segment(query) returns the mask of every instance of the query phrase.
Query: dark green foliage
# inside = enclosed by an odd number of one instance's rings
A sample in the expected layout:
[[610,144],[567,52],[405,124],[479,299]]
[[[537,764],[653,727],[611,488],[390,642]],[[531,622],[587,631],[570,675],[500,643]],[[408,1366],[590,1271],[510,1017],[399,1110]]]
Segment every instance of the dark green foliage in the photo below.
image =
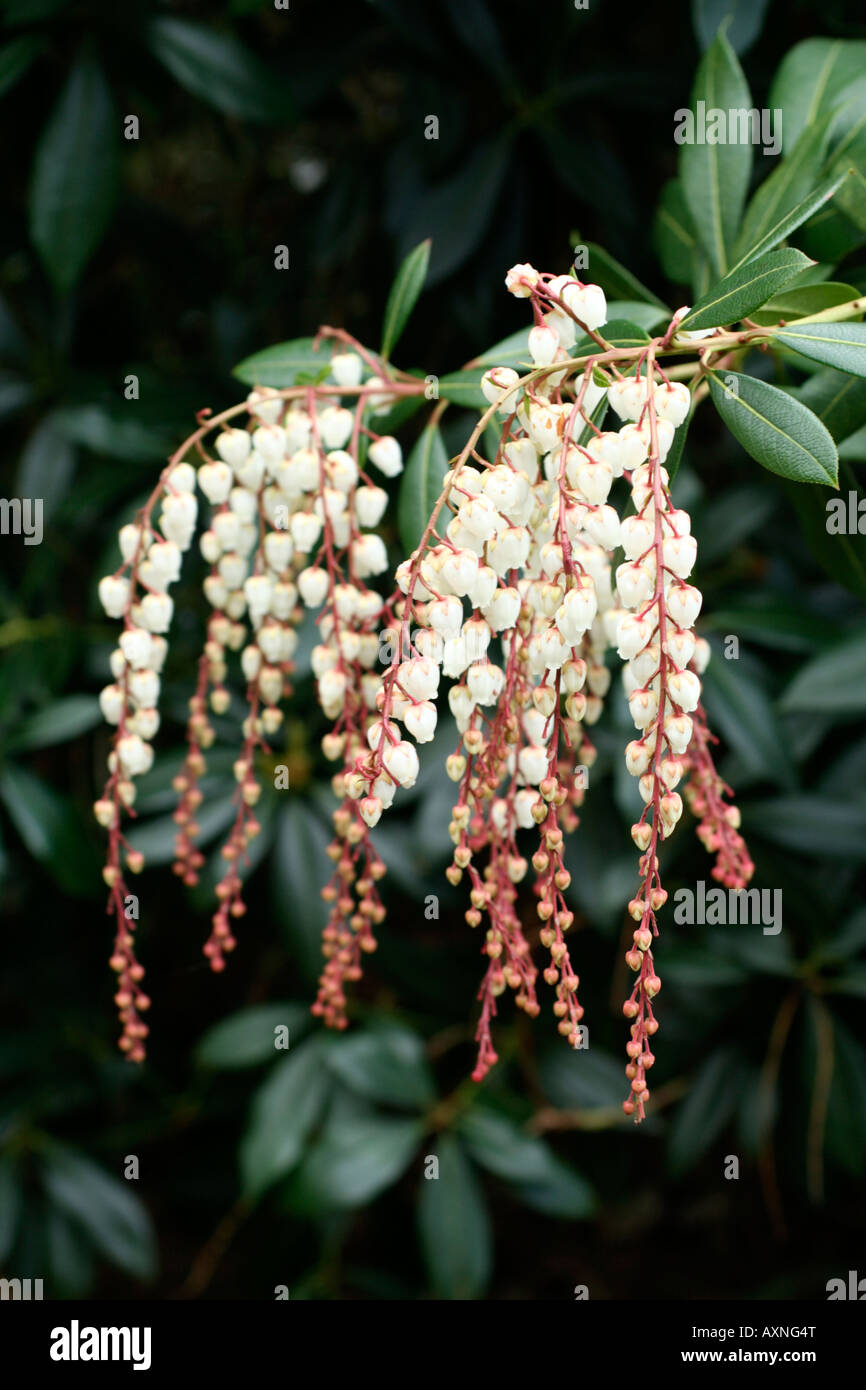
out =
[[[792,327],[775,357],[746,353],[711,389],[745,451],[702,403],[678,452],[674,498],[693,513],[707,633],[715,645],[705,695],[757,866],[755,886],[783,892],[783,932],[675,925],[671,903],[662,915],[659,1059],[650,1121],[637,1133],[623,1121],[621,982],[610,974],[636,872],[628,831],[638,794],[622,767],[623,727],[602,722],[584,822],[568,851],[589,1049],[573,1055],[555,1033],[548,991],[532,1025],[502,999],[498,1068],[480,1088],[470,1081],[479,942],[463,921],[464,897],[444,880],[453,792],[438,739],[405,810],[378,831],[389,916],[346,1035],[324,1037],[307,1014],[316,975],[331,802],[303,634],[295,699],[273,759],[290,767],[290,791],[265,788],[237,955],[215,980],[202,962],[213,874],[189,894],[168,873],[186,701],[202,633],[197,555],[185,564],[155,769],[142,781],[134,840],[152,864],[138,884],[153,1033],[147,1069],[136,1074],[116,1054],[98,830],[90,819],[107,748],[95,705],[114,635],[95,604],[95,580],[116,564],[116,535],[201,407],[230,405],[245,383],[316,379],[311,333],[328,321],[440,384],[445,444],[419,433],[410,473],[440,476],[485,366],[526,361],[526,325],[501,283],[515,259],[564,272],[578,226],[625,342],[643,341],[679,303],[710,299],[721,277],[739,315],[761,306],[739,290],[761,271],[789,320],[865,290],[862,17],[850,6],[694,2],[689,25],[604,4],[557,6],[553,30],[517,4],[472,3],[291,5],[239,0],[214,7],[6,0],[0,49],[1,163],[6,205],[0,240],[0,408],[9,449],[3,493],[45,498],[43,545],[0,537],[0,886],[4,907],[0,1010],[0,1275],[46,1278],[46,1296],[174,1294],[187,1280],[203,1296],[268,1299],[284,1283],[294,1298],[568,1298],[580,1282],[596,1297],[644,1294],[651,1249],[658,1297],[822,1297],[826,1279],[862,1262],[866,1102],[864,618],[866,537],[828,534],[824,504],[836,492],[775,477],[832,483],[840,449],[839,496],[863,497],[863,436],[862,325],[813,339]],[[701,53],[700,91],[785,108],[783,159],[694,147],[677,166],[672,112],[687,101]],[[210,759],[202,823],[208,855],[231,815],[232,749],[227,720]],[[670,892],[710,877],[710,861],[684,821],[663,865]],[[417,541],[424,519],[404,496],[390,538]],[[196,1260],[226,1213],[233,1238],[219,1261]],[[402,259],[430,237],[429,293],[420,293],[421,250],[388,296]],[[740,1157],[739,1180],[723,1178],[726,1155]],[[724,377],[750,383],[732,405]],[[290,270],[273,266],[279,245],[290,248]],[[778,452],[783,425],[797,450]]]

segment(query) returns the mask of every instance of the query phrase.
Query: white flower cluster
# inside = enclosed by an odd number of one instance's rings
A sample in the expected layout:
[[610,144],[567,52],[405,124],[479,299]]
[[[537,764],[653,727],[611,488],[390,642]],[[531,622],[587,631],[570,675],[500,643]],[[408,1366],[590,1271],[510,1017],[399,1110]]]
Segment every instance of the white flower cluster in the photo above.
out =
[[[597,721],[611,680],[604,655],[613,646],[625,662],[626,691],[641,739],[629,747],[629,768],[645,774],[658,732],[673,752],[684,752],[701,685],[688,666],[697,652],[692,629],[701,597],[686,581],[696,557],[687,516],[670,506],[663,461],[689,408],[689,391],[679,383],[654,382],[651,420],[646,375],[612,379],[590,368],[569,369],[568,354],[581,328],[596,330],[605,322],[606,306],[601,288],[563,276],[545,279],[527,265],[513,267],[505,282],[513,294],[549,305],[528,335],[533,366],[545,369],[526,384],[512,367],[494,367],[481,379],[484,397],[509,424],[495,461],[462,462],[444,479],[451,516],[442,540],[401,564],[396,577],[411,606],[414,651],[385,675],[379,699],[380,717],[368,730],[369,753],[360,757],[347,785],[371,825],[394,800],[395,785],[410,787],[418,774],[418,757],[399,725],[420,744],[434,737],[439,672],[454,681],[447,695],[466,753],[482,754],[486,745],[478,716],[509,695],[513,655],[531,691],[531,706],[515,710],[519,726],[494,776],[507,779],[511,792],[494,800],[490,816],[500,831],[528,828],[545,815],[541,783],[555,776],[558,756],[557,689],[572,729]],[[637,514],[623,519],[607,500],[616,478],[628,477]],[[622,422],[618,430],[599,431],[590,421],[604,397]],[[669,664],[661,730],[655,730],[660,708],[659,641]],[[672,794],[661,809],[667,824],[678,814]],[[452,776],[461,777],[466,759],[449,759]],[[612,575],[615,551],[622,545],[627,559]],[[488,650],[499,637],[502,665]],[[656,594],[657,552],[661,556],[661,585]]]
[[[98,586],[99,598],[108,616],[125,620],[125,627],[109,660],[113,681],[100,693],[100,706],[107,723],[118,727],[119,733],[108,759],[109,773],[116,778],[119,800],[128,807],[136,800],[133,779],[149,770],[153,761],[152,741],[159,727],[160,676],[168,649],[164,635],[170,627],[174,606],[168,590],[180,577],[182,554],[191,546],[197,519],[196,472],[188,463],[178,463],[167,473],[157,531],[146,524],[129,524],[122,527],[118,538],[124,568],[131,571],[103,577]],[[112,800],[106,797],[96,804],[96,816],[106,828],[116,823],[117,810]]]
[[[212,612],[205,649],[212,710],[222,714],[228,707],[226,650],[239,651],[243,676],[257,692],[261,712],[253,723],[257,733],[272,734],[281,726],[285,674],[297,647],[298,602],[313,610],[328,605],[320,620],[320,639],[312,658],[321,703],[327,716],[337,719],[345,701],[354,661],[369,672],[378,658],[378,640],[371,628],[383,601],[363,583],[388,568],[382,537],[370,531],[380,523],[388,498],[385,490],[360,476],[356,411],[343,405],[339,394],[310,394],[312,413],[297,399],[288,407],[279,391],[257,387],[246,400],[251,428],[225,428],[215,437],[215,457],[197,467],[177,462],[166,474],[158,522],[125,525],[119,533],[123,570],[100,581],[98,595],[107,614],[126,623],[110,662],[114,682],[103,690],[99,701],[106,720],[119,728],[108,770],[120,773],[119,794],[124,805],[132,805],[136,794],[131,779],[149,769],[153,759],[151,741],[158,728],[159,675],[165,659],[174,604],[167,590],[179,577],[183,552],[191,546],[197,522],[196,483],[211,506],[210,522],[200,538],[201,554],[211,568],[202,586]],[[366,457],[384,477],[395,477],[403,468],[400,444],[391,436],[373,436]],[[360,355],[338,351],[330,361],[336,386],[359,387],[366,372]],[[393,400],[378,377],[367,377],[365,401],[373,416],[386,412]],[[117,808],[107,796],[97,804],[96,815],[106,827],[116,824]],[[198,714],[197,743],[206,748],[214,736],[196,702]],[[378,680],[365,677],[363,699],[374,710]],[[245,781],[249,768],[238,766],[238,780]]]

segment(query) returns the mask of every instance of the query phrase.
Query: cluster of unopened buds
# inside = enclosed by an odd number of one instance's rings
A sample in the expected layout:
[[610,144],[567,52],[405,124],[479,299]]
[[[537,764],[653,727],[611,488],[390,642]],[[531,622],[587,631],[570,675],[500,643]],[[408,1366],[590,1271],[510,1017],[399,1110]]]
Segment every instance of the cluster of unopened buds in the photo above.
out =
[[[217,971],[235,945],[233,922],[244,913],[241,870],[258,827],[256,759],[281,726],[303,608],[315,610],[319,638],[311,656],[319,702],[331,728],[322,741],[326,757],[337,764],[333,879],[322,891],[331,908],[324,936],[325,965],[314,1010],[329,1026],[346,1027],[347,986],[357,980],[384,911],[377,886],[385,870],[370,832],[420,770],[418,747],[434,739],[444,686],[457,737],[446,768],[456,788],[450,828],[454,851],[449,880],[469,880],[468,924],[484,928],[476,1080],[498,1060],[491,1034],[500,996],[508,990],[531,1017],[540,1012],[533,947],[539,938],[559,1032],[579,1048],[583,1013],[573,955],[564,836],[576,827],[595,751],[589,734],[610,695],[615,652],[636,734],[624,753],[645,808],[631,830],[639,857],[639,887],[628,908],[635,927],[626,959],[636,978],[623,1012],[630,1023],[625,1113],[644,1118],[659,980],[652,956],[663,902],[658,849],[682,816],[681,783],[722,882],[742,888],[753,871],[726,788],[714,768],[699,682],[710,648],[694,631],[702,596],[690,580],[697,553],[688,515],[672,504],[664,462],[691,407],[691,392],[658,365],[659,338],[640,349],[611,347],[601,335],[608,309],[600,287],[518,265],[508,272],[506,287],[532,307],[527,368],[493,367],[480,382],[487,406],[449,470],[417,549],[397,567],[393,593],[370,586],[390,568],[384,542],[377,532],[389,495],[365,470],[391,479],[403,468],[400,444],[374,427],[400,395],[423,392],[424,382],[390,368],[340,331],[322,329],[334,346],[328,382],[252,392],[243,406],[203,422],[169,463],[150,502],[120,536],[122,566],[99,584],[103,606],[124,624],[101,706],[116,730],[97,818],[109,830],[108,884],[118,932],[113,953],[125,1051],[136,1061],[143,1056],[141,971],[124,911],[124,871],[142,868],[121,832],[122,813],[135,805],[135,778],[150,768],[173,584],[196,529],[198,488],[212,509],[199,546],[209,570],[203,587],[211,612],[190,710],[187,757],[174,785],[179,795],[176,873],[193,885],[204,860],[196,845],[200,784],[214,732],[208,715],[227,711],[229,654],[238,652],[248,705],[237,762],[238,800],[206,954]],[[520,886],[532,871],[538,926],[526,925]]]

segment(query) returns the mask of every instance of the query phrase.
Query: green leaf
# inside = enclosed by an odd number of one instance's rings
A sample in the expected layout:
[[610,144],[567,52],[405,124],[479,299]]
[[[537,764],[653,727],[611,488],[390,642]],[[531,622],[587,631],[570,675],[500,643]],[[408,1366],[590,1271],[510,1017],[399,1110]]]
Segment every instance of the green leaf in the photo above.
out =
[[742,53],[750,47],[761,32],[769,0],[692,0],[692,22],[700,46],[703,50],[710,45],[722,25],[727,24],[726,35],[735,52]]
[[587,1049],[576,1052],[556,1047],[549,1048],[540,1059],[541,1082],[545,1096],[558,1108],[609,1111],[621,1117],[621,1103],[626,1085],[622,1061],[617,1057],[594,1044]]
[[735,270],[771,250],[809,219],[830,200],[845,181],[847,174],[841,173],[828,178],[814,189],[792,208],[777,217],[771,226],[744,252],[730,269]]
[[390,291],[384,317],[381,354],[387,362],[401,334],[424,285],[430,256],[431,243],[428,238],[413,249],[400,266]]
[[428,238],[432,239],[427,285],[437,284],[466,261],[479,247],[491,219],[508,173],[511,147],[509,139],[501,137],[480,143],[469,157],[461,162],[458,173],[451,178],[425,191],[409,215],[401,237],[401,244],[405,250]]
[[678,326],[678,331],[718,327],[737,322],[765,303],[774,293],[812,262],[795,248],[785,248],[770,253],[731,272],[720,280],[694,305]]
[[93,1244],[101,1254],[115,1265],[137,1278],[148,1281],[155,1274],[157,1255],[155,1238],[149,1215],[144,1205],[128,1183],[117,1178],[82,1154],[60,1145],[53,1145],[44,1153],[44,1187],[52,1202],[84,1229]]
[[13,415],[32,401],[34,397],[34,388],[32,383],[13,372],[0,370],[0,419]]
[[673,1176],[679,1176],[688,1171],[711,1146],[733,1114],[740,1098],[743,1069],[742,1057],[734,1047],[720,1047],[712,1052],[694,1076],[685,1099],[678,1106],[668,1133],[667,1159],[668,1169]]
[[101,240],[109,222],[116,197],[119,162],[118,157],[119,123],[108,86],[100,67],[90,58],[77,59],[38,142],[29,199],[30,235],[56,288],[64,293],[71,290]]
[[673,441],[665,463],[671,484],[677,476],[681,463],[694,408],[694,401],[692,401],[689,414],[684,422],[676,428]]
[[368,1030],[336,1038],[326,1054],[327,1064],[339,1079],[355,1093],[368,1099],[396,1106],[421,1109],[433,1102],[436,1093],[431,1071],[425,1056],[422,1040],[410,1030],[393,1023],[386,1023]]
[[301,1158],[307,1138],[320,1119],[333,1084],[331,1075],[325,1067],[320,1040],[315,1037],[293,1048],[277,1062],[267,1079],[254,1095],[249,1123],[241,1145],[240,1162],[243,1191],[247,1197],[258,1198],[276,1181],[291,1171]]
[[334,867],[326,853],[333,834],[322,820],[313,803],[299,796],[291,796],[279,819],[272,862],[272,899],[276,913],[307,976],[315,980],[321,966],[321,947],[322,933],[330,911],[321,896],[321,888],[329,881]]
[[844,441],[866,424],[866,386],[861,378],[829,369],[814,373],[798,392],[798,398],[822,420],[836,441]]
[[43,863],[66,891],[75,894],[90,894],[93,889],[92,873],[98,869],[91,842],[87,837],[78,808],[69,800],[32,773],[10,761],[0,773],[0,796],[9,817],[28,852],[37,860]]
[[682,284],[692,282],[694,265],[701,255],[692,219],[686,203],[681,181],[676,178],[665,182],[656,210],[653,226],[653,244],[665,274],[673,283]]
[[714,655],[703,677],[705,699],[712,723],[741,757],[750,773],[790,789],[795,785],[794,769],[785,740],[774,716],[771,704],[761,685],[744,668],[742,662],[726,660],[714,643]]
[[398,524],[401,540],[407,554],[415,550],[423,535],[434,507],[442,491],[443,481],[449,461],[438,426],[427,425],[409,456],[401,484],[398,503]]
[[670,317],[670,311],[661,299],[641,282],[601,246],[593,242],[583,243],[588,251],[588,270],[593,282],[601,286],[607,297],[616,300],[633,300],[656,306]]
[[775,511],[777,503],[771,489],[767,489],[762,477],[740,485],[730,484],[698,512],[694,527],[703,567],[727,560],[732,552],[755,534]]
[[783,148],[786,152],[797,143],[802,132],[815,123],[821,115],[835,105],[839,95],[847,85],[862,73],[866,64],[866,41],[813,38],[799,43],[786,54],[775,75],[768,98],[770,109],[781,108],[783,112],[782,130]]
[[304,1212],[323,1213],[366,1205],[400,1178],[415,1155],[424,1133],[424,1125],[417,1119],[385,1117],[366,1110],[356,1113],[341,1107],[333,1107],[320,1137],[309,1150],[291,1182],[290,1193],[292,1209]]
[[813,191],[820,178],[823,157],[833,113],[828,111],[823,117],[803,131],[796,144],[760,185],[748,205],[735,249],[735,255],[741,255],[765,236],[775,224]]
[[82,1237],[80,1226],[57,1208],[49,1208],[46,1221],[47,1253],[51,1281],[54,1289],[64,1297],[73,1298],[85,1296],[93,1281],[94,1275],[93,1249]]
[[[839,584],[866,601],[866,555],[859,535],[831,534],[827,530],[828,516],[827,505],[816,506],[814,496],[797,486],[786,484],[786,492],[797,514],[800,526],[810,551],[824,571]],[[828,500],[836,503],[841,500],[847,503],[852,492],[856,515],[862,515],[861,506],[866,512],[866,493],[858,487],[849,465],[840,463],[840,496]]]
[[625,320],[637,326],[648,333],[658,326],[667,324],[672,316],[670,310],[665,307],[634,301],[610,300],[607,305],[609,318],[613,322]]
[[[866,460],[866,427],[861,427],[848,438],[843,441],[839,450],[840,460],[848,460],[859,462]],[[857,381],[853,378],[846,378],[850,381]]]
[[[752,146],[748,143],[712,144],[684,143],[680,151],[680,173],[686,202],[700,240],[709,257],[711,266],[717,275],[723,275],[730,263],[730,253],[736,239],[751,170]],[[707,50],[699,66],[692,94],[692,110],[700,100],[706,103],[706,110],[721,108],[724,112],[750,109],[752,105],[749,89],[735,54],[724,34],[719,34]]]
[[15,39],[0,48],[0,97],[10,90],[28,70],[34,59],[44,48],[44,40],[32,35],[26,35]]
[[480,369],[478,379],[483,372],[494,366],[509,366],[515,369],[531,360],[528,345],[529,328],[525,326],[485,351],[470,363],[470,369]]
[[819,655],[801,669],[784,692],[779,707],[787,713],[802,712],[851,716],[866,713],[866,633],[860,632]]
[[[437,383],[438,397],[471,410],[485,410],[488,404],[480,387],[480,382],[485,370],[480,367],[473,367],[439,378]],[[510,365],[504,362],[499,365]]]
[[527,1134],[509,1117],[483,1104],[476,1104],[464,1113],[459,1123],[459,1132],[471,1156],[486,1169],[510,1184],[518,1198],[533,1208],[564,1219],[582,1219],[592,1214],[596,1205],[594,1193],[586,1181],[558,1157],[544,1140]]
[[7,750],[16,752],[36,748],[47,747],[74,739],[100,723],[102,717],[97,699],[92,696],[81,694],[66,696],[38,711],[21,722],[7,741]]
[[314,352],[313,346],[314,338],[302,338],[275,345],[245,359],[233,369],[233,375],[248,385],[281,389],[296,384],[299,374],[308,373],[315,374],[329,365],[331,354],[330,345],[323,341]]
[[289,1035],[289,1048],[313,1023],[308,1005],[302,1003],[274,1002],[245,1008],[218,1023],[204,1034],[195,1050],[195,1060],[199,1066],[216,1069],[233,1069],[253,1066],[282,1057],[283,1053],[276,1049],[276,1029],[287,1028]]
[[856,287],[836,282],[826,281],[818,284],[792,285],[775,296],[761,308],[753,312],[751,316],[761,326],[812,316],[857,298],[859,293]]
[[841,322],[794,325],[776,331],[774,339],[804,356],[844,372],[861,377],[866,376],[866,324]]
[[[650,341],[648,333],[638,324],[624,320],[616,320],[612,319],[599,331],[612,346],[620,348],[641,347]],[[570,351],[570,355],[577,357],[584,357],[601,351],[594,339],[587,336],[579,340]]]
[[20,497],[41,498],[43,505],[43,525],[47,524],[67,495],[75,471],[76,454],[68,439],[63,437],[51,416],[47,416],[39,424],[28,439],[21,457],[17,479],[17,487]]
[[473,1299],[481,1295],[489,1282],[492,1266],[492,1232],[483,1193],[471,1164],[458,1140],[448,1134],[442,1134],[434,1145],[438,1162],[438,1177],[423,1177],[417,1209],[420,1243],[434,1293],[441,1298],[453,1300]]
[[740,601],[721,608],[713,607],[702,623],[720,634],[732,634],[775,650],[814,654],[816,648],[830,644],[839,633],[838,626],[829,623],[826,615],[809,612],[800,602],[785,601],[776,590],[763,589],[744,596]]
[[747,830],[785,848],[816,857],[862,860],[866,855],[866,806],[854,805],[849,801],[842,801],[812,793],[779,798],[747,804],[743,810],[743,820]]
[[169,432],[157,429],[132,417],[129,406],[110,409],[95,404],[65,407],[55,412],[52,418],[57,431],[66,439],[89,449],[102,456],[117,460],[152,463],[163,458],[176,444]]
[[[172,813],[137,822],[126,834],[131,847],[144,855],[147,865],[151,867],[171,863],[174,858],[178,829]],[[196,822],[200,829],[196,839],[196,844],[203,847],[231,826],[237,811],[236,792],[232,791],[203,804],[196,816]]]
[[709,380],[712,399],[723,420],[747,453],[768,470],[796,482],[829,483],[835,485],[838,471],[838,458],[835,445],[827,429],[808,408],[784,392],[754,377],[726,371],[722,376],[710,371]]
[[211,26],[183,19],[165,16],[151,21],[148,30],[148,44],[155,56],[187,91],[225,114],[254,122],[283,121],[290,119],[294,111],[289,84],[274,73],[232,35],[218,31]]

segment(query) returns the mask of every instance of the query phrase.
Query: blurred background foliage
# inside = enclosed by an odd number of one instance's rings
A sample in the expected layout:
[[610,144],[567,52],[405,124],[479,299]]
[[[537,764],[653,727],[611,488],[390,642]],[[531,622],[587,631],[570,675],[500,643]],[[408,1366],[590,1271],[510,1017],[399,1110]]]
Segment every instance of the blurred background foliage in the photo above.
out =
[[[4,216],[0,230],[0,403],[7,449],[4,495],[43,497],[47,533],[38,548],[4,536],[0,616],[0,823],[4,956],[0,982],[0,1273],[44,1278],[49,1296],[271,1298],[277,1284],[311,1298],[567,1298],[583,1283],[594,1298],[645,1293],[649,1267],[654,1297],[814,1297],[863,1255],[866,1110],[864,861],[866,857],[864,540],[826,535],[823,491],[787,488],[752,464],[706,409],[693,424],[674,497],[694,512],[707,633],[718,649],[707,678],[707,706],[722,738],[722,769],[739,791],[759,887],[783,889],[784,931],[675,927],[667,909],[659,961],[665,985],[652,1118],[638,1131],[622,1120],[621,942],[636,866],[627,831],[635,796],[620,757],[625,725],[603,723],[584,822],[569,849],[590,1049],[575,1056],[557,1037],[548,1006],[534,1025],[505,1006],[498,1027],[503,1061],[481,1088],[468,1081],[479,958],[459,893],[444,881],[452,791],[435,744],[402,814],[379,827],[390,915],[346,1036],[322,1036],[307,1012],[317,968],[331,802],[305,643],[278,761],[290,765],[291,791],[265,794],[238,951],[224,977],[212,978],[199,951],[207,931],[208,883],[187,894],[170,874],[174,775],[202,618],[195,557],[186,566],[165,690],[158,762],[142,784],[135,841],[146,853],[139,934],[153,1000],[150,1062],[139,1073],[116,1054],[99,835],[90,818],[108,744],[95,706],[114,636],[95,604],[95,579],[115,565],[116,534],[199,409],[239,398],[231,367],[249,353],[332,322],[377,347],[386,293],[400,258],[425,236],[434,239],[428,284],[400,346],[400,360],[425,372],[448,373],[523,323],[501,284],[515,259],[566,270],[575,233],[602,246],[673,307],[689,297],[692,262],[670,233],[681,217],[672,112],[688,104],[696,62],[725,14],[759,106],[787,49],[814,35],[849,41],[866,38],[860,7],[835,0],[655,7],[448,0],[425,4],[244,0],[162,6],[151,0],[3,0],[0,51]],[[866,288],[866,229],[857,199],[810,222],[798,243],[848,285]],[[224,719],[210,762],[203,838],[211,849],[230,818],[233,718]],[[710,862],[685,826],[665,851],[669,889],[709,877]],[[843,444],[847,491],[866,452],[862,431]],[[274,1053],[274,1027],[290,1028],[291,1050]],[[740,1155],[740,1180],[723,1179],[726,1154]],[[274,270],[276,245],[290,247],[290,271]],[[426,1156],[439,1158],[439,1182],[424,1181]],[[607,286],[621,300],[639,299],[628,282]],[[741,642],[736,663],[721,654],[728,635]],[[423,138],[429,115],[439,116],[439,140]]]

